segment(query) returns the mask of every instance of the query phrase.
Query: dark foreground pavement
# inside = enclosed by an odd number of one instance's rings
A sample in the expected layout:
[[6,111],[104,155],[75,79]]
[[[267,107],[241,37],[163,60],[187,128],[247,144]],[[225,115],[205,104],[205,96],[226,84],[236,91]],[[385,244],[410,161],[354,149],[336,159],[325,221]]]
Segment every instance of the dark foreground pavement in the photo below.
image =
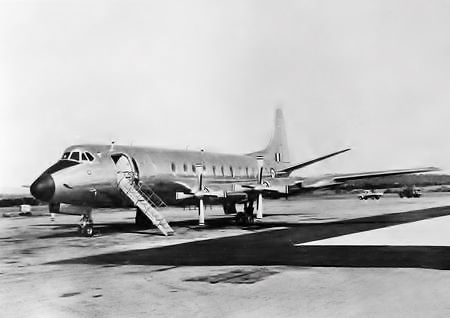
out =
[[431,246],[293,246],[296,244],[381,228],[438,217],[450,215],[450,207],[440,207],[421,210],[359,218],[344,221],[314,224],[305,224],[276,222],[257,224],[255,228],[287,227],[287,229],[276,230],[231,237],[212,239],[156,248],[134,250],[76,258],[55,262],[48,264],[82,264],[105,265],[157,265],[180,266],[214,266],[237,265],[278,265],[319,267],[377,267],[450,269],[450,247]]

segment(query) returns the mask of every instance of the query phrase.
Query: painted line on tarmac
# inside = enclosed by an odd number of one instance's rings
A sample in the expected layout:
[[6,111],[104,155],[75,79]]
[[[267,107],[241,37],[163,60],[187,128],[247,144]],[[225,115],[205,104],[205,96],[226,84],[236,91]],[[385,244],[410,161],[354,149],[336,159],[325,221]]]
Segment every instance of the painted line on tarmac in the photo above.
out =
[[450,216],[443,216],[430,219],[424,220],[372,230],[339,236],[326,239],[297,244],[293,246],[384,246],[450,246]]

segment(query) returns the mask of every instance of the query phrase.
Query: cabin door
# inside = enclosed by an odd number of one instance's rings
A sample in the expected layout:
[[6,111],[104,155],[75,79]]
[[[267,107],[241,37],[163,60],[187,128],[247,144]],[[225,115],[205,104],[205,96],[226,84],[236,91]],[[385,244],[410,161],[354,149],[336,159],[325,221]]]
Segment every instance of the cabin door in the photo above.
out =
[[128,179],[133,182],[137,182],[139,179],[139,172],[136,164],[134,160],[127,155],[123,153],[114,154],[110,156],[113,161],[116,169],[117,179],[119,182],[124,177]]

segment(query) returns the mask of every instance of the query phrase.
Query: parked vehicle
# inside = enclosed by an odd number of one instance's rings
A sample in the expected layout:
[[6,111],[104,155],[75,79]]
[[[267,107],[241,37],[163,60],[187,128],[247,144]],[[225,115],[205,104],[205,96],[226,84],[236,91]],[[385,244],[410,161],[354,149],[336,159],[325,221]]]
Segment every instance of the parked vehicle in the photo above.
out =
[[408,198],[417,198],[421,197],[422,194],[421,189],[414,187],[407,187],[403,189],[399,192],[400,199],[405,197]]
[[379,199],[383,196],[383,193],[381,192],[377,192],[369,190],[365,190],[357,196],[361,200],[374,199],[378,200]]

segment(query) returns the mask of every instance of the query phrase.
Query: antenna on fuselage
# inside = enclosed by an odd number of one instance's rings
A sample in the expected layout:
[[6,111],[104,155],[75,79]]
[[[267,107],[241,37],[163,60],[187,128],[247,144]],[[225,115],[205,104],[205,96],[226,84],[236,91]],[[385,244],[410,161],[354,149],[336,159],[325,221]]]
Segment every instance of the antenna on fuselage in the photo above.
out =
[[115,150],[114,149],[115,141],[112,141],[111,144],[109,151],[111,152]]
[[205,165],[204,156],[204,148],[202,148],[200,149],[201,157],[201,161],[202,165]]

